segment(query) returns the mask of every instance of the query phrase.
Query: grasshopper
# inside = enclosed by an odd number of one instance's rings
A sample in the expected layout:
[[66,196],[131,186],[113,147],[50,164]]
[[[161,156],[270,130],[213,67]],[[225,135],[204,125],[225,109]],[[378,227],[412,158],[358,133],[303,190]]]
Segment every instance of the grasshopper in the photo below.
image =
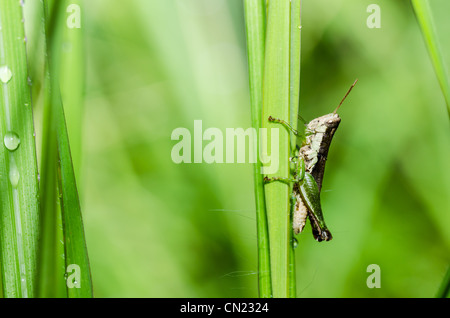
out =
[[[334,135],[341,121],[337,112],[357,82],[357,79],[352,85],[334,112],[314,119],[306,125],[305,134],[305,140],[300,148],[295,149],[294,156],[290,158],[291,162],[295,164],[292,178],[280,178],[276,177],[272,178],[265,177],[264,182],[280,181],[293,183],[293,188],[291,199],[293,229],[295,234],[301,233],[306,223],[306,218],[309,217],[314,238],[319,242],[332,240],[332,236],[325,223],[320,202],[320,195],[326,162],[330,145]],[[269,116],[268,120],[271,122],[280,123],[293,132],[295,136],[299,137],[299,132],[292,128],[286,121]]]

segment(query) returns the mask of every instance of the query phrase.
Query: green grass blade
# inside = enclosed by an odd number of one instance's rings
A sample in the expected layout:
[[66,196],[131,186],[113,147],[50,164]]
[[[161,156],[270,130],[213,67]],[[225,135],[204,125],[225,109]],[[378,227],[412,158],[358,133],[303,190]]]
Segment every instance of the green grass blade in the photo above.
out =
[[436,297],[439,298],[445,298],[450,296],[450,266],[447,270],[447,271],[439,289]]
[[[40,167],[40,182],[41,234],[39,246],[37,296],[43,298],[56,298],[67,297],[66,284],[64,280],[65,269],[64,254],[64,244],[60,243],[63,241],[62,225],[60,205],[57,204],[58,199],[57,166],[57,154],[56,129],[53,106],[55,103],[52,96],[51,79],[49,68],[45,67],[42,74],[35,74],[43,76],[44,86],[44,103],[43,107],[42,144]],[[42,43],[38,48],[35,47],[34,55],[46,57],[45,22],[44,8],[42,3],[34,3],[35,21],[34,29],[39,31],[35,33],[39,38]],[[43,63],[48,64],[47,57]]]
[[41,238],[39,248],[39,273],[38,296],[44,298],[67,297],[64,279],[65,269],[65,265],[63,260],[60,255],[64,255],[64,246],[60,241],[62,237],[61,211],[57,203],[58,197],[57,168],[57,155],[56,132],[52,109],[52,102],[50,92],[49,85],[46,85],[44,112],[44,117],[41,168],[40,178],[41,230]]
[[[269,116],[289,120],[289,96],[290,88],[289,84],[290,74],[290,1],[286,0],[270,1],[267,29],[265,66],[263,94],[263,128],[268,128],[268,143],[272,138],[271,127],[279,130],[278,144],[270,144],[269,148],[272,154],[278,151],[279,157],[279,164],[278,171],[270,174],[276,176],[285,178],[289,176],[289,168],[288,161],[290,150],[289,135],[286,129],[267,120]],[[289,297],[289,276],[291,227],[289,213],[289,186],[280,182],[275,182],[265,185],[265,194],[269,231],[273,297]]]
[[92,297],[93,296],[91,275],[82,219],[81,210],[73,165],[70,150],[69,140],[60,91],[59,74],[58,70],[61,63],[61,57],[60,52],[62,31],[60,26],[65,27],[65,6],[59,2],[55,2],[52,8],[52,13],[49,18],[45,11],[47,47],[48,49],[48,63],[50,76],[52,113],[56,133],[56,137],[58,160],[57,172],[58,188],[60,196],[64,237],[65,259],[66,270],[69,270],[68,274],[67,293],[70,298]]
[[[62,35],[61,52],[60,82],[62,99],[64,103],[64,110],[67,121],[67,128],[70,139],[71,154],[73,161],[74,169],[77,180],[80,180],[80,174],[81,152],[82,145],[81,141],[82,131],[81,132],[82,124],[83,109],[85,86],[85,67],[84,44],[84,28],[71,28],[65,27]],[[66,0],[64,8],[74,8],[74,6],[82,7],[82,0]]]
[[70,152],[69,141],[63,114],[61,107],[58,112],[58,124],[57,128],[58,142],[58,148],[60,165],[59,170],[59,189],[62,195],[61,200],[61,204],[65,242],[66,267],[76,265],[80,267],[80,288],[68,288],[68,293],[69,297],[92,297],[92,283],[86,244],[80,204]]
[[446,102],[448,113],[450,117],[450,88],[448,76],[445,63],[443,59],[439,43],[437,39],[433,16],[431,10],[428,0],[411,0],[413,7],[421,29],[430,55],[438,80]]
[[[290,59],[290,124],[296,131],[298,124],[299,105],[300,95],[300,72],[301,50],[301,0],[291,0],[291,31],[290,50],[291,54]],[[295,149],[297,143],[296,141],[297,137],[291,132],[290,138],[291,142],[291,148]]]
[[[251,102],[252,127],[259,131],[262,124],[261,120],[262,112],[262,92],[264,68],[265,36],[266,23],[265,18],[266,6],[264,0],[248,0],[244,1],[246,25],[250,88]],[[263,176],[261,173],[262,164],[258,155],[257,162],[254,166],[254,182],[256,202],[257,220],[258,254],[258,268],[259,290],[259,296],[263,298],[272,297],[270,262],[269,236],[267,222],[264,191]],[[259,143],[256,143],[256,153],[259,154]]]
[[[290,26],[291,30],[290,51],[290,117],[289,121],[291,126],[296,130],[298,125],[299,101],[300,95],[300,68],[301,46],[301,0],[291,0],[291,19]],[[296,296],[296,286],[295,263],[294,244],[290,244],[291,248],[291,261],[290,270],[291,274],[290,283],[290,297],[295,298]],[[297,142],[297,138],[292,131],[290,134],[291,150],[295,149]],[[293,231],[291,231],[291,242],[294,238],[293,235]],[[292,184],[291,186],[291,192],[292,190]]]
[[[1,138],[0,155],[0,240],[2,283],[4,297],[34,297],[34,283],[36,276],[36,266],[39,225],[38,185],[36,153],[30,91],[28,80],[27,62],[22,8],[20,0],[1,0],[0,5],[0,77],[0,134]],[[20,143],[14,152],[9,150],[4,146],[4,139],[8,132],[14,132],[20,139]]]

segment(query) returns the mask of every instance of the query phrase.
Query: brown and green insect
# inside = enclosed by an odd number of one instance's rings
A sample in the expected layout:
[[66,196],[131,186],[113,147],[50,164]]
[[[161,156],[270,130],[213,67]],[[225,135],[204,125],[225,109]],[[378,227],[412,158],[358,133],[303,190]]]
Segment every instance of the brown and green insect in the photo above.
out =
[[[320,202],[320,195],[327,157],[333,137],[341,121],[341,119],[337,113],[340,107],[358,81],[357,79],[352,85],[334,112],[314,119],[306,125],[305,134],[305,139],[301,147],[295,150],[295,154],[291,159],[295,166],[292,178],[265,178],[266,182],[278,181],[293,182],[292,205],[292,215],[293,229],[295,234],[301,233],[306,223],[306,218],[309,217],[314,238],[318,241],[328,241],[333,238],[325,223]],[[297,136],[299,136],[299,132],[293,129],[286,121],[269,116],[268,121],[279,123],[285,126]]]

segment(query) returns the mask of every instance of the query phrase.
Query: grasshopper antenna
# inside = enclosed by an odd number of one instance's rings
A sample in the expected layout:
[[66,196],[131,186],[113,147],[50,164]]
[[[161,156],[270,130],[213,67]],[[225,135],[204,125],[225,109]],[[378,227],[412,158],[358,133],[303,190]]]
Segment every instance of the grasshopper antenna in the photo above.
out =
[[351,91],[355,86],[358,81],[358,80],[357,78],[350,88],[342,100],[339,105],[335,110],[333,113],[334,114],[336,114],[339,109]]
[[303,124],[307,123],[306,122],[306,121],[303,117],[298,114],[297,117],[298,120],[302,121]]

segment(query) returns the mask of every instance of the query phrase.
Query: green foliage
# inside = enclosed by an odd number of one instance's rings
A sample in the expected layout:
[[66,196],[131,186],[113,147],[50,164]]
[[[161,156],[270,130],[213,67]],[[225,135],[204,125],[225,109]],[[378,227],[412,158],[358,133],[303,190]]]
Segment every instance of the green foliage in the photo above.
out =
[[[0,147],[1,169],[0,177],[1,217],[1,262],[3,297],[92,297],[92,287],[80,206],[70,150],[60,90],[60,69],[64,64],[60,57],[62,32],[66,27],[65,15],[67,3],[63,1],[51,2],[32,2],[24,9],[23,1],[7,0],[0,3],[0,78],[2,82],[0,125],[4,146]],[[73,73],[69,69],[68,76],[73,75],[72,83],[78,82],[66,96],[73,104],[80,100],[82,80],[79,71]],[[39,163],[40,178],[39,179],[35,139],[43,140],[39,145],[41,156]],[[82,67],[80,58],[73,58],[76,68]],[[37,114],[35,118],[38,134],[34,131],[33,106]],[[78,36],[75,45],[82,41]],[[48,5],[50,11],[44,13]],[[78,55],[81,50],[74,50]]]

